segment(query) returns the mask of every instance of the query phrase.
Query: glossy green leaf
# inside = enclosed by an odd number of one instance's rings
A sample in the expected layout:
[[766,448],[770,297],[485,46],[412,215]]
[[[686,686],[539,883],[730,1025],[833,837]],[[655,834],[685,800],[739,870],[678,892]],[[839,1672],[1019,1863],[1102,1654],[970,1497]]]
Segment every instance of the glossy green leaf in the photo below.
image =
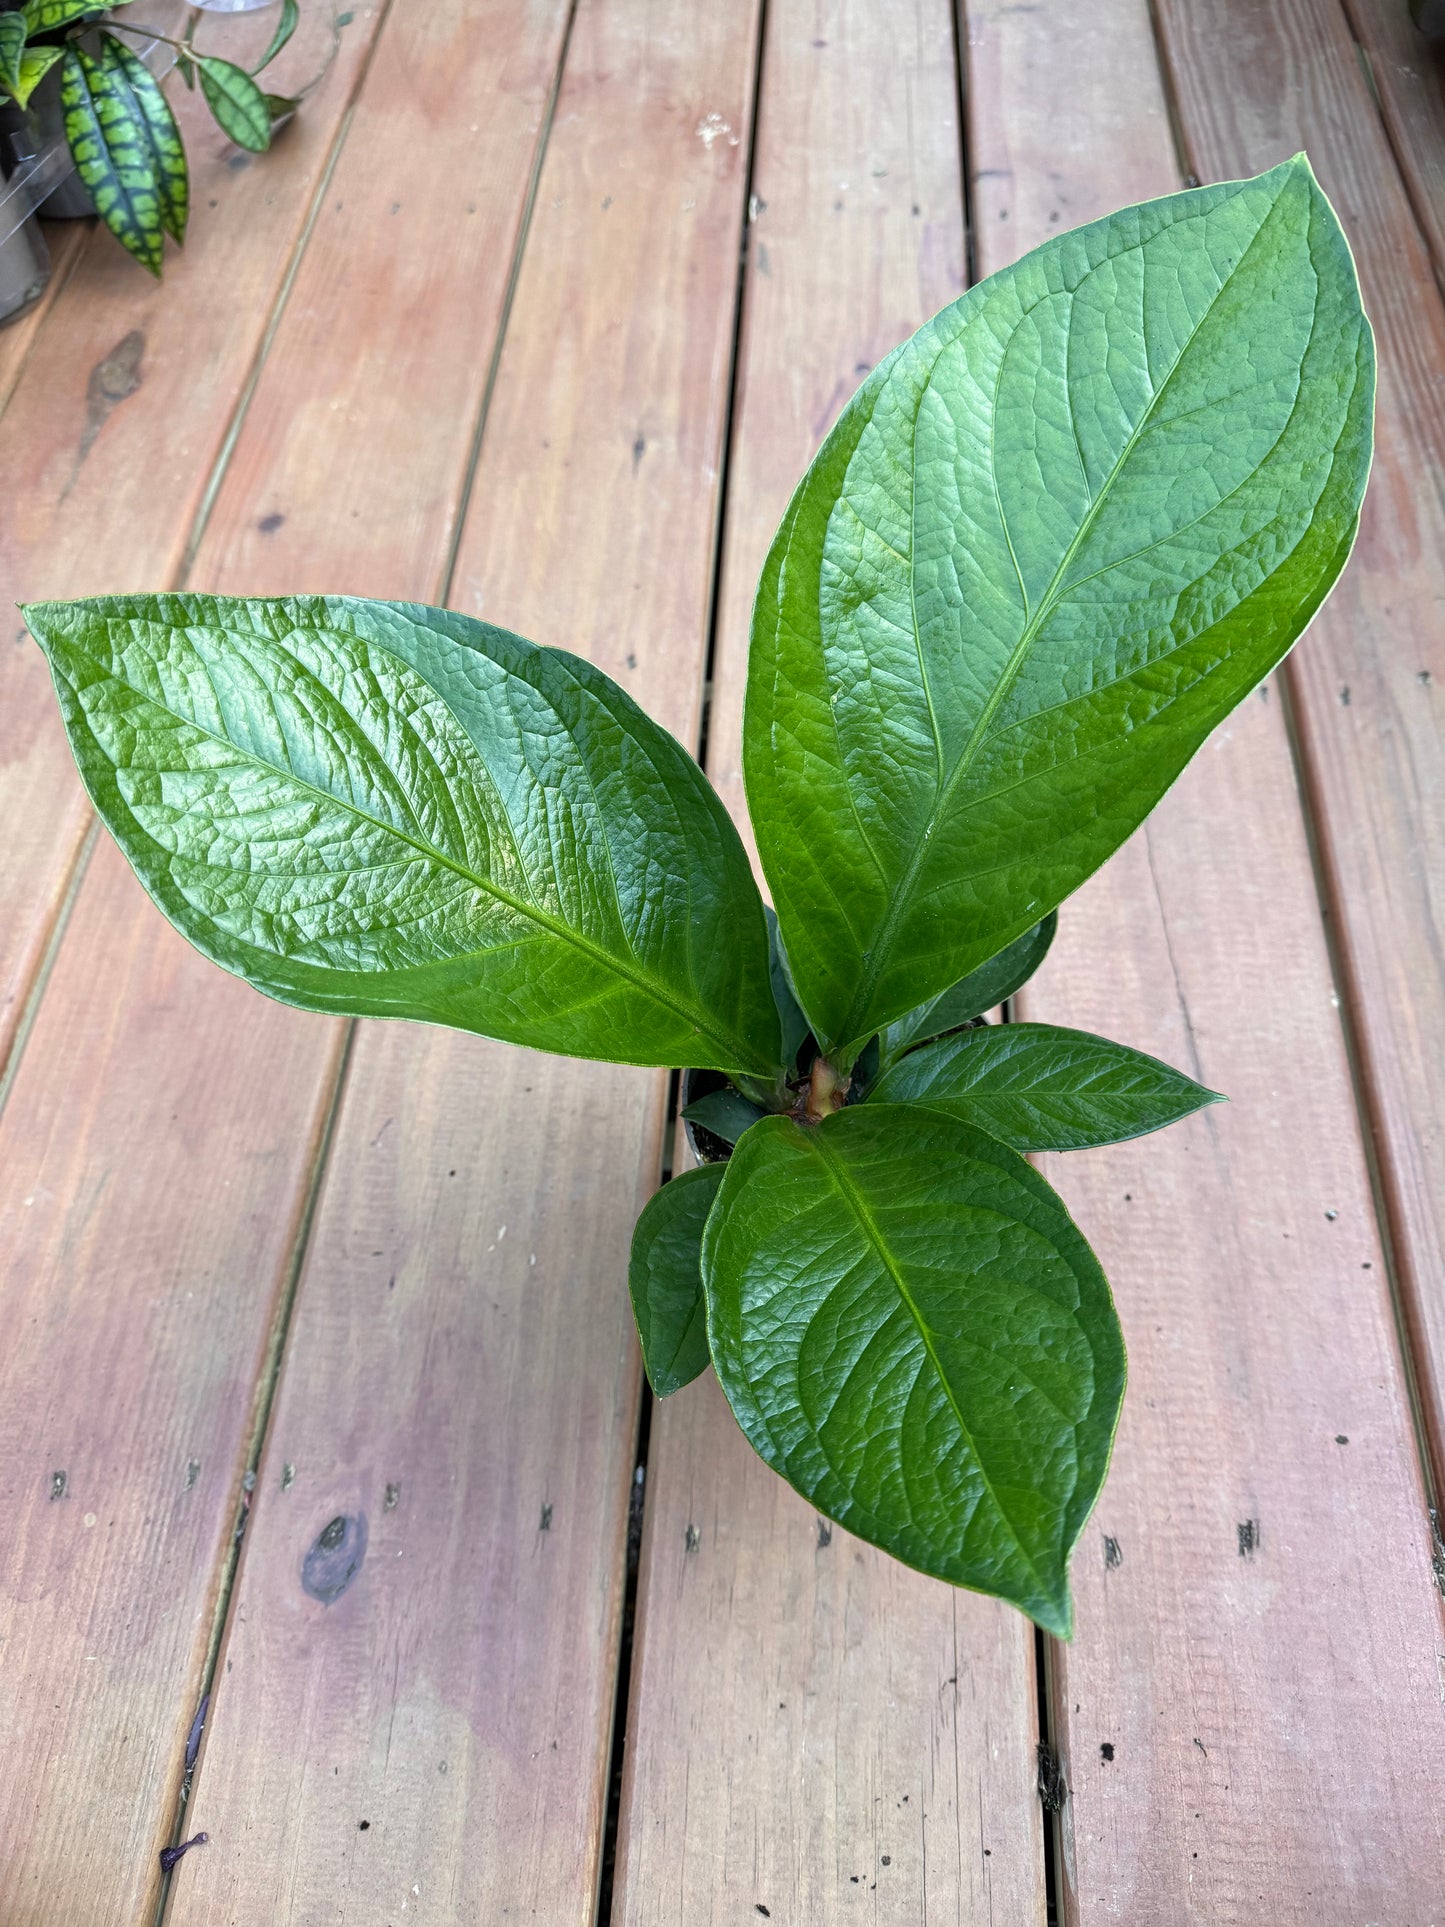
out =
[[0,86],[13,97],[18,97],[21,84],[21,60],[25,49],[27,30],[23,15],[16,13],[2,13],[0,17]]
[[260,74],[281,52],[295,33],[300,17],[298,0],[283,0],[282,10],[273,38],[261,60],[251,71],[253,75]]
[[106,11],[116,11],[120,7],[129,4],[129,0],[110,0],[110,4],[97,7],[96,0],[27,0],[23,15],[28,33],[34,35],[62,28],[89,17],[98,17]]
[[245,70],[230,62],[213,56],[193,55],[203,94],[219,127],[236,145],[253,152],[265,152],[270,146],[272,117],[263,91]]
[[878,1080],[869,1102],[923,1104],[971,1123],[1020,1151],[1070,1150],[1122,1141],[1162,1128],[1222,1098],[1164,1063],[1125,1046],[1083,1032],[1040,1024],[999,1024],[962,1032],[910,1053]]
[[26,617],[49,657],[71,745],[95,805],[162,910],[206,954],[280,1000],[318,1010],[430,1020],[561,1053],[641,1063],[773,1073],[779,1048],[762,905],[741,843],[723,807],[692,760],[607,677],[586,662],[446,611],[344,598],[251,600],[173,594],[33,606]]
[[1289,649],[1333,583],[1352,545],[1370,458],[1374,357],[1352,261],[1335,216],[1302,156],[1252,181],[1201,188],[1127,210],[1054,240],[970,291],[881,364],[849,403],[793,498],[762,575],[754,619],[743,744],[749,808],[800,998],[824,1044],[844,1062],[865,1039],[995,955],[1077,887],[1135,829],[1211,730]]
[[743,1133],[765,1115],[763,1108],[735,1091],[727,1089],[707,1093],[686,1106],[681,1115],[689,1122],[700,1125],[728,1144],[735,1144]]
[[692,1381],[707,1367],[709,1356],[701,1266],[701,1246],[704,1228],[727,1166],[713,1163],[681,1173],[655,1193],[636,1223],[631,1250],[629,1286],[649,1384],[663,1398]]
[[749,1130],[730,1159],[702,1244],[710,1339],[717,1376],[744,1431],[760,1454],[829,1518],[926,1573],[1012,1601],[1048,1630],[1066,1637],[1072,1625],[1066,1563],[1103,1481],[1124,1386],[1123,1345],[1107,1284],[1094,1256],[1050,1186],[1012,1150],[954,1118],[909,1106],[866,1104],[841,1111],[812,1130],[776,1116]]
[[163,91],[151,71],[133,51],[112,35],[103,37],[103,64],[119,92],[127,92],[131,119],[144,133],[149,146],[150,167],[159,198],[161,222],[178,245],[184,241],[190,204],[189,171],[181,135]]
[[63,45],[26,47],[20,59],[18,71],[18,81],[14,91],[16,100],[22,108],[28,106],[36,88],[57,63],[64,57],[66,50]]
[[157,174],[149,130],[124,79],[102,58],[98,60],[79,46],[66,47],[60,69],[64,128],[78,174],[91,194],[97,213],[120,243],[153,274],[160,276],[164,249],[163,186]]
[[1046,957],[1057,929],[1057,912],[1051,914],[965,978],[885,1028],[881,1041],[881,1062],[886,1067],[915,1045],[958,1027],[1002,1004],[1033,976]]

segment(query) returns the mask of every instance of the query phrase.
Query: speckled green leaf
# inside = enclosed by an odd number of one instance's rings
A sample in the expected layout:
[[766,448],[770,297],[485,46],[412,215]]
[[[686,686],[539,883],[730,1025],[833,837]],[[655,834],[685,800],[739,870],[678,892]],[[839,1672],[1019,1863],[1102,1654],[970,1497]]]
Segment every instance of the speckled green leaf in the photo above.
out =
[[123,246],[152,273],[160,275],[164,248],[161,187],[157,178],[148,131],[128,87],[116,72],[78,46],[67,47],[60,70],[65,131],[79,175],[90,192],[98,214]]
[[298,0],[283,0],[282,10],[272,40],[262,58],[252,70],[252,74],[260,74],[282,51],[296,31],[300,16]]
[[194,59],[204,96],[218,125],[229,138],[244,149],[264,153],[271,143],[272,115],[265,94],[249,74],[233,63],[211,56],[195,55]]
[[709,1356],[701,1266],[702,1235],[726,1167],[714,1164],[686,1170],[656,1192],[641,1214],[634,1231],[629,1269],[629,1287],[649,1384],[659,1397],[666,1397],[692,1381],[707,1367]]
[[128,4],[130,0],[114,0],[110,6],[98,6],[95,0],[27,0],[24,16],[28,32],[33,35],[63,27],[90,16],[97,17],[106,11],[115,11]]
[[11,96],[18,97],[21,81],[20,66],[25,47],[27,30],[23,15],[16,13],[2,13],[0,17],[0,84]]
[[964,1024],[1002,1004],[1035,974],[1047,955],[1057,928],[1057,912],[1053,913],[963,979],[885,1028],[881,1038],[880,1060],[885,1069],[913,1046]]
[[207,955],[282,1001],[324,1011],[430,1020],[565,1054],[655,1065],[708,1066],[771,1078],[779,1053],[763,907],[738,833],[695,763],[608,678],[585,661],[447,611],[345,598],[260,600],[165,594],[32,606],[26,618],[49,658],[72,748],[97,809],[164,913]]
[[841,1111],[812,1130],[773,1116],[746,1133],[729,1162],[702,1240],[712,1362],[737,1419],[760,1455],[831,1519],[925,1573],[1012,1601],[1049,1631],[1067,1638],[1073,1623],[1066,1564],[1105,1475],[1124,1385],[1124,1348],[1107,1284],[1094,1256],[1050,1186],[1012,1150],[956,1119],[910,1106],[866,1104]]
[[1346,240],[1303,156],[1253,180],[1202,188],[1123,211],[1051,242],[975,287],[885,360],[850,401],[792,500],[765,567],[755,608],[743,744],[749,807],[798,992],[819,1038],[845,1061],[870,1036],[997,953],[1075,889],[1137,826],[1216,724],[1276,665],[1318,607],[1350,553],[1370,459],[1375,357]]
[[950,1036],[907,1055],[878,1081],[868,1101],[920,1103],[970,1122],[1020,1151],[1068,1150],[1118,1142],[1162,1128],[1221,1098],[1157,1059],[1106,1039],[1070,1029],[1039,1024],[998,1024]]
[[20,59],[15,97],[22,108],[27,106],[37,86],[51,70],[64,56],[66,50],[63,45],[27,47]]
[[150,148],[151,166],[160,201],[161,219],[166,231],[178,244],[184,241],[189,210],[190,194],[188,165],[179,129],[160,85],[144,62],[114,36],[105,36],[103,60],[117,87],[128,89],[134,120],[144,129]]

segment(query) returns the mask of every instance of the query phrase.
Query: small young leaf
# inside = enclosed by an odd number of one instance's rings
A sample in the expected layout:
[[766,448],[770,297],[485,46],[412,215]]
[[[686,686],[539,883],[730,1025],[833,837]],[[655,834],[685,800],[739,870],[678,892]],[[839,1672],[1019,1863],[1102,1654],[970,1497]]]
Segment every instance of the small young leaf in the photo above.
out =
[[782,1031],[782,1053],[784,1065],[790,1073],[794,1070],[798,1053],[810,1031],[808,1020],[799,1005],[793,988],[775,914],[770,906],[765,906],[770,948],[770,975]]
[[913,1046],[958,1027],[1000,1005],[1034,975],[1047,954],[1057,929],[1057,911],[1052,913],[968,976],[890,1025],[882,1033],[881,1060],[885,1068]]
[[709,1356],[700,1254],[703,1231],[727,1166],[714,1163],[683,1172],[655,1193],[641,1214],[634,1229],[629,1270],[629,1286],[648,1380],[656,1396],[664,1397],[688,1384],[707,1367]]
[[61,99],[66,137],[80,177],[91,194],[97,213],[124,247],[151,272],[159,277],[164,249],[163,188],[157,172],[150,134],[128,87],[115,71],[79,47],[67,46],[61,66]]
[[568,1055],[776,1076],[778,1043],[761,900],[736,829],[694,762],[609,679],[589,663],[447,611],[345,598],[260,600],[165,594],[35,606],[26,617],[49,658],[72,747],[96,807],[161,909],[205,954],[282,1001],[317,1010],[435,1021]]
[[300,105],[300,98],[264,93],[264,98],[271,121],[273,131],[297,111]]
[[151,168],[159,195],[162,225],[178,245],[184,241],[189,210],[190,191],[188,165],[180,133],[162,88],[143,61],[114,35],[103,36],[103,65],[119,90],[127,89],[134,123],[144,129],[149,143]]
[[18,97],[21,84],[20,64],[25,48],[27,30],[23,15],[11,12],[0,14],[0,86],[13,97]]
[[1370,463],[1375,355],[1347,242],[1303,155],[1253,180],[1199,188],[1120,212],[1051,241],[970,290],[878,366],[846,408],[793,497],[761,577],[753,623],[742,750],[750,812],[801,1002],[827,1051],[845,1065],[868,1037],[986,961],[1079,886],[1136,828],[1212,730],[1283,657],[1327,594],[1352,547]]
[[272,116],[263,92],[249,74],[233,63],[208,55],[194,55],[203,93],[217,123],[225,134],[239,146],[253,152],[264,152],[270,147]]
[[1019,1151],[1069,1150],[1119,1142],[1162,1128],[1221,1098],[1158,1060],[1119,1044],[1083,1032],[1039,1024],[1002,1024],[962,1032],[908,1054],[882,1077],[869,1098],[872,1103],[918,1103],[971,1123]]
[[279,55],[295,32],[300,17],[298,0],[283,0],[281,15],[273,38],[261,60],[251,71],[253,75],[258,75]]
[[728,1144],[735,1144],[744,1132],[766,1114],[763,1108],[732,1090],[720,1090],[707,1093],[685,1107],[681,1115],[689,1122],[700,1125]]
[[1055,1193],[1014,1151],[956,1119],[910,1106],[866,1104],[843,1110],[810,1129],[776,1116],[748,1131],[728,1163],[702,1244],[713,1365],[737,1419],[760,1455],[832,1520],[928,1574],[1012,1601],[1049,1631],[1066,1638],[1072,1625],[1066,1563],[1103,1481],[1124,1387],[1124,1347],[1104,1274]]
[[39,84],[67,52],[62,44],[26,48],[20,59],[15,98],[22,108],[26,107]]

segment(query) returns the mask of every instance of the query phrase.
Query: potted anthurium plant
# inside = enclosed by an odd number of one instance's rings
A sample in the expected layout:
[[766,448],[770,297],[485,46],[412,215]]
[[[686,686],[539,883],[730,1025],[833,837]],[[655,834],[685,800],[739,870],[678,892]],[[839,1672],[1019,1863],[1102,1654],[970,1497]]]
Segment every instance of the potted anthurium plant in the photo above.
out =
[[199,87],[219,127],[237,145],[257,153],[268,149],[275,125],[296,109],[296,101],[266,93],[256,79],[290,41],[299,20],[299,0],[284,0],[272,42],[253,71],[194,47],[198,14],[193,11],[183,39],[177,40],[129,17],[132,0],[117,0],[103,20],[93,0],[24,0],[24,6],[0,13],[0,93],[19,108],[57,117],[74,159],[76,173],[94,209],[122,245],[154,274],[161,272],[166,236],[183,243],[190,210],[189,170],[182,138],[162,88],[131,42],[170,46],[186,86]]
[[826,1516],[927,1573],[1010,1600],[1055,1634],[1071,1630],[1067,1559],[1103,1481],[1124,1389],[1125,1351],[1105,1275],[1063,1203],[1022,1153],[1105,1143],[1167,1124],[1214,1095],[1122,1045],[1043,1025],[968,1026],[1039,961],[1058,905],[1135,829],[1214,727],[1280,661],[1321,603],[1351,550],[1370,459],[1375,364],[1350,253],[1302,155],[1253,180],[1178,193],[1061,236],[965,293],[869,374],[798,485],[756,594],[744,733],[747,800],[776,917],[766,910],[737,832],[696,763],[589,662],[447,611],[341,597],[238,601],[200,594],[131,595],[29,608],[89,795],[158,905],[205,954],[278,999],[313,1010],[428,1020],[550,1051],[714,1074],[702,1121],[723,1157],[666,1185],[638,1222],[631,1280],[647,1369],[663,1394],[711,1364],[752,1445]]

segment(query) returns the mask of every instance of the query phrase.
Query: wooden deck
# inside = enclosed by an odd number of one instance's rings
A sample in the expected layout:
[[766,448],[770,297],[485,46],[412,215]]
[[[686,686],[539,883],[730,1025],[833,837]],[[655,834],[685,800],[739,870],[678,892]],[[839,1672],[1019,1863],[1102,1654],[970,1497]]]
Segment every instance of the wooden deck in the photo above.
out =
[[[1005,1607],[920,1579],[819,1521],[750,1454],[710,1379],[651,1409],[629,1321],[624,1256],[670,1141],[666,1076],[549,1059],[441,1031],[310,1018],[260,999],[186,949],[89,821],[38,654],[11,620],[0,660],[0,1927],[541,1922],[666,1927],[1097,1923],[1421,1927],[1445,1921],[1445,1564],[1430,1510],[1445,1464],[1445,129],[1440,67],[1394,0],[754,0],[383,0],[355,7],[336,65],[271,158],[228,150],[182,94],[196,168],[194,240],[156,288],[98,233],[59,233],[50,298],[0,341],[4,599],[181,585],[237,592],[336,590],[440,600],[591,655],[705,759],[732,808],[751,587],[789,488],[866,368],[964,285],[1051,233],[1133,200],[1309,152],[1351,235],[1380,345],[1379,449],[1360,542],[1344,582],[1293,658],[1209,745],[1147,827],[1070,905],[1027,1014],[1097,1028],[1177,1062],[1234,1100],[1158,1138],[1071,1158],[1053,1174],[1114,1280],[1132,1365],[1114,1469],[1075,1560],[1078,1635],[1057,1648]],[[329,1606],[302,1589],[302,1563],[365,1548],[358,1578]],[[1038,1797],[1040,1734],[1059,1754],[1069,1792],[1056,1815]],[[209,1838],[163,1880],[158,1850],[202,1828]]]

